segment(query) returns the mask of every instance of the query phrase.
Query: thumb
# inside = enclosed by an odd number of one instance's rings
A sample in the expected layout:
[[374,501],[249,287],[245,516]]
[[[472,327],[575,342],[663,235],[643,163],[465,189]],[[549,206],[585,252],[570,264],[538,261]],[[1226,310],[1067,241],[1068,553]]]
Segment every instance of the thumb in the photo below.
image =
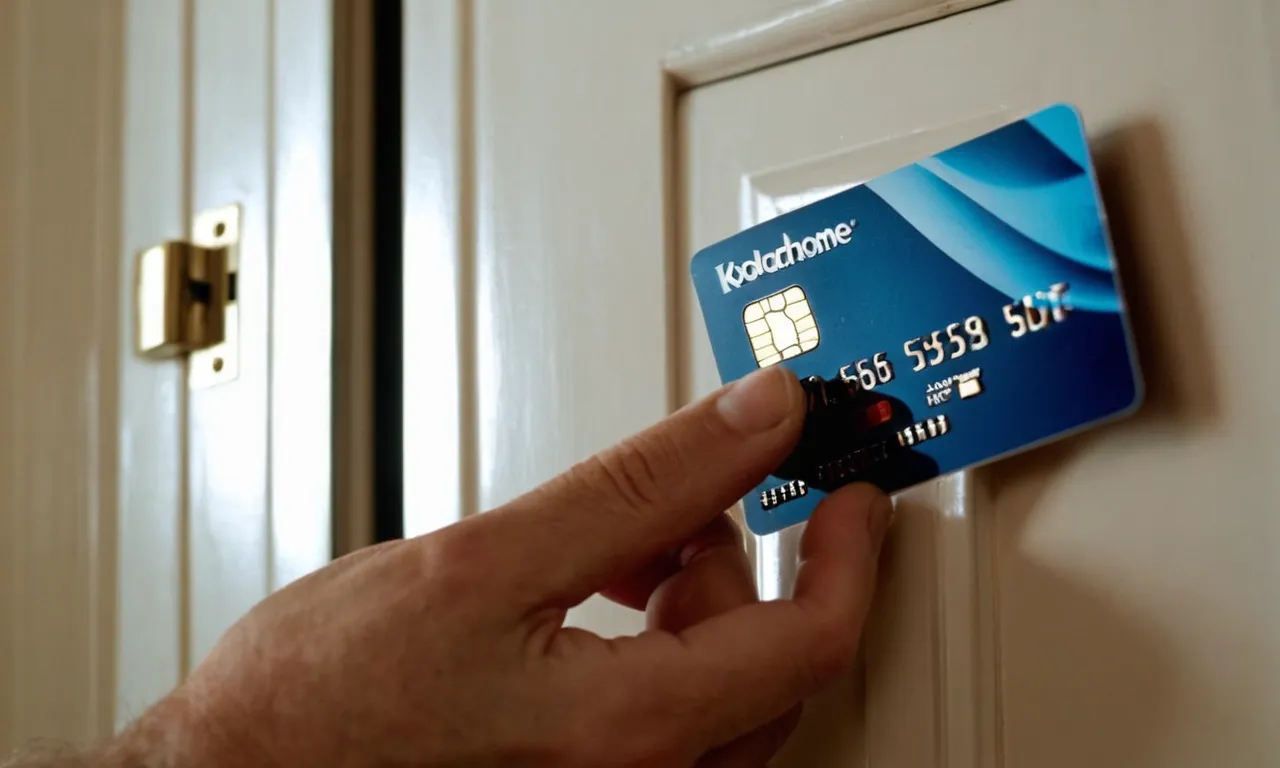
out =
[[522,555],[513,577],[535,589],[539,600],[572,605],[609,584],[617,575],[630,572],[689,538],[739,500],[782,462],[798,440],[805,416],[804,393],[794,375],[783,366],[774,366],[754,373],[681,410],[648,429],[584,461],[538,489],[489,514],[489,535],[507,539]]

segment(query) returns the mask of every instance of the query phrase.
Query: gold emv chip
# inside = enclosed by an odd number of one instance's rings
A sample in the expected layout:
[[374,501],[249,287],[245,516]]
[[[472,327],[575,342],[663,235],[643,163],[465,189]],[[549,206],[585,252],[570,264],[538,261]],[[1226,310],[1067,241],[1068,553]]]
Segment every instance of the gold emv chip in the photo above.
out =
[[798,286],[792,286],[750,304],[743,311],[743,320],[747,335],[751,343],[758,366],[763,368],[815,349],[819,343],[819,331],[805,292]]

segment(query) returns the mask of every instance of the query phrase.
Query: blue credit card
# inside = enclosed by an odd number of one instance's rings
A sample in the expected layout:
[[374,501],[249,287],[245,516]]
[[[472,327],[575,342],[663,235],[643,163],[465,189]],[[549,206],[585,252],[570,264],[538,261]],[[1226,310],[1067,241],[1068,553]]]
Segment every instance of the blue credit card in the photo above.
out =
[[1132,412],[1142,402],[1142,382],[1083,125],[1077,109],[1062,103],[701,249],[692,260],[692,277],[722,382],[736,380],[763,366],[784,365],[796,373],[809,396],[809,411],[801,441],[788,459],[743,501],[749,528],[761,536],[806,520],[825,495],[853,481],[870,481],[890,493],[1028,448]]

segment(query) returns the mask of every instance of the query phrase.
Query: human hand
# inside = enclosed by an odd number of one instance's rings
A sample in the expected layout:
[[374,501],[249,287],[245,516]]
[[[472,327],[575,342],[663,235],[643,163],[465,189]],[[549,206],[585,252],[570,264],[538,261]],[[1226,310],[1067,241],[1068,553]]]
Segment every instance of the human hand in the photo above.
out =
[[[794,598],[759,602],[739,535],[724,512],[778,465],[797,441],[805,412],[795,376],[779,367],[763,370],[712,395],[501,507],[423,537],[379,545],[353,553],[271,595],[234,626],[180,688],[143,716],[112,749],[122,765],[166,755],[182,766],[713,766],[762,765],[780,748],[798,719],[800,702],[847,668],[854,656],[873,592],[878,554],[893,510],[887,497],[867,485],[846,487],[823,501],[805,530]],[[566,611],[597,592],[646,612],[646,632],[610,640],[564,624]]]

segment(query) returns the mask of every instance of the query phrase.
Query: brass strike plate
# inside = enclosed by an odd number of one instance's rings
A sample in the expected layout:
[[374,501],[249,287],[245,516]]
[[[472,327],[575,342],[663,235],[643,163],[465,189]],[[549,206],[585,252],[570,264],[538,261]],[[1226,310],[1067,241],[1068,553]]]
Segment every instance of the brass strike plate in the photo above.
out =
[[238,294],[239,252],[242,225],[240,205],[232,205],[202,212],[194,218],[190,240],[170,240],[148,248],[138,254],[136,280],[136,345],[139,356],[155,361],[187,357],[189,387],[200,390],[237,379],[240,365],[240,324]]
[[195,216],[192,228],[192,240],[196,245],[210,248],[225,249],[227,289],[223,326],[223,341],[211,347],[192,352],[188,366],[188,382],[191,389],[204,389],[233,381],[238,377],[240,360],[240,326],[237,279],[239,272],[239,247],[241,236],[241,208],[237,204],[201,212]]

